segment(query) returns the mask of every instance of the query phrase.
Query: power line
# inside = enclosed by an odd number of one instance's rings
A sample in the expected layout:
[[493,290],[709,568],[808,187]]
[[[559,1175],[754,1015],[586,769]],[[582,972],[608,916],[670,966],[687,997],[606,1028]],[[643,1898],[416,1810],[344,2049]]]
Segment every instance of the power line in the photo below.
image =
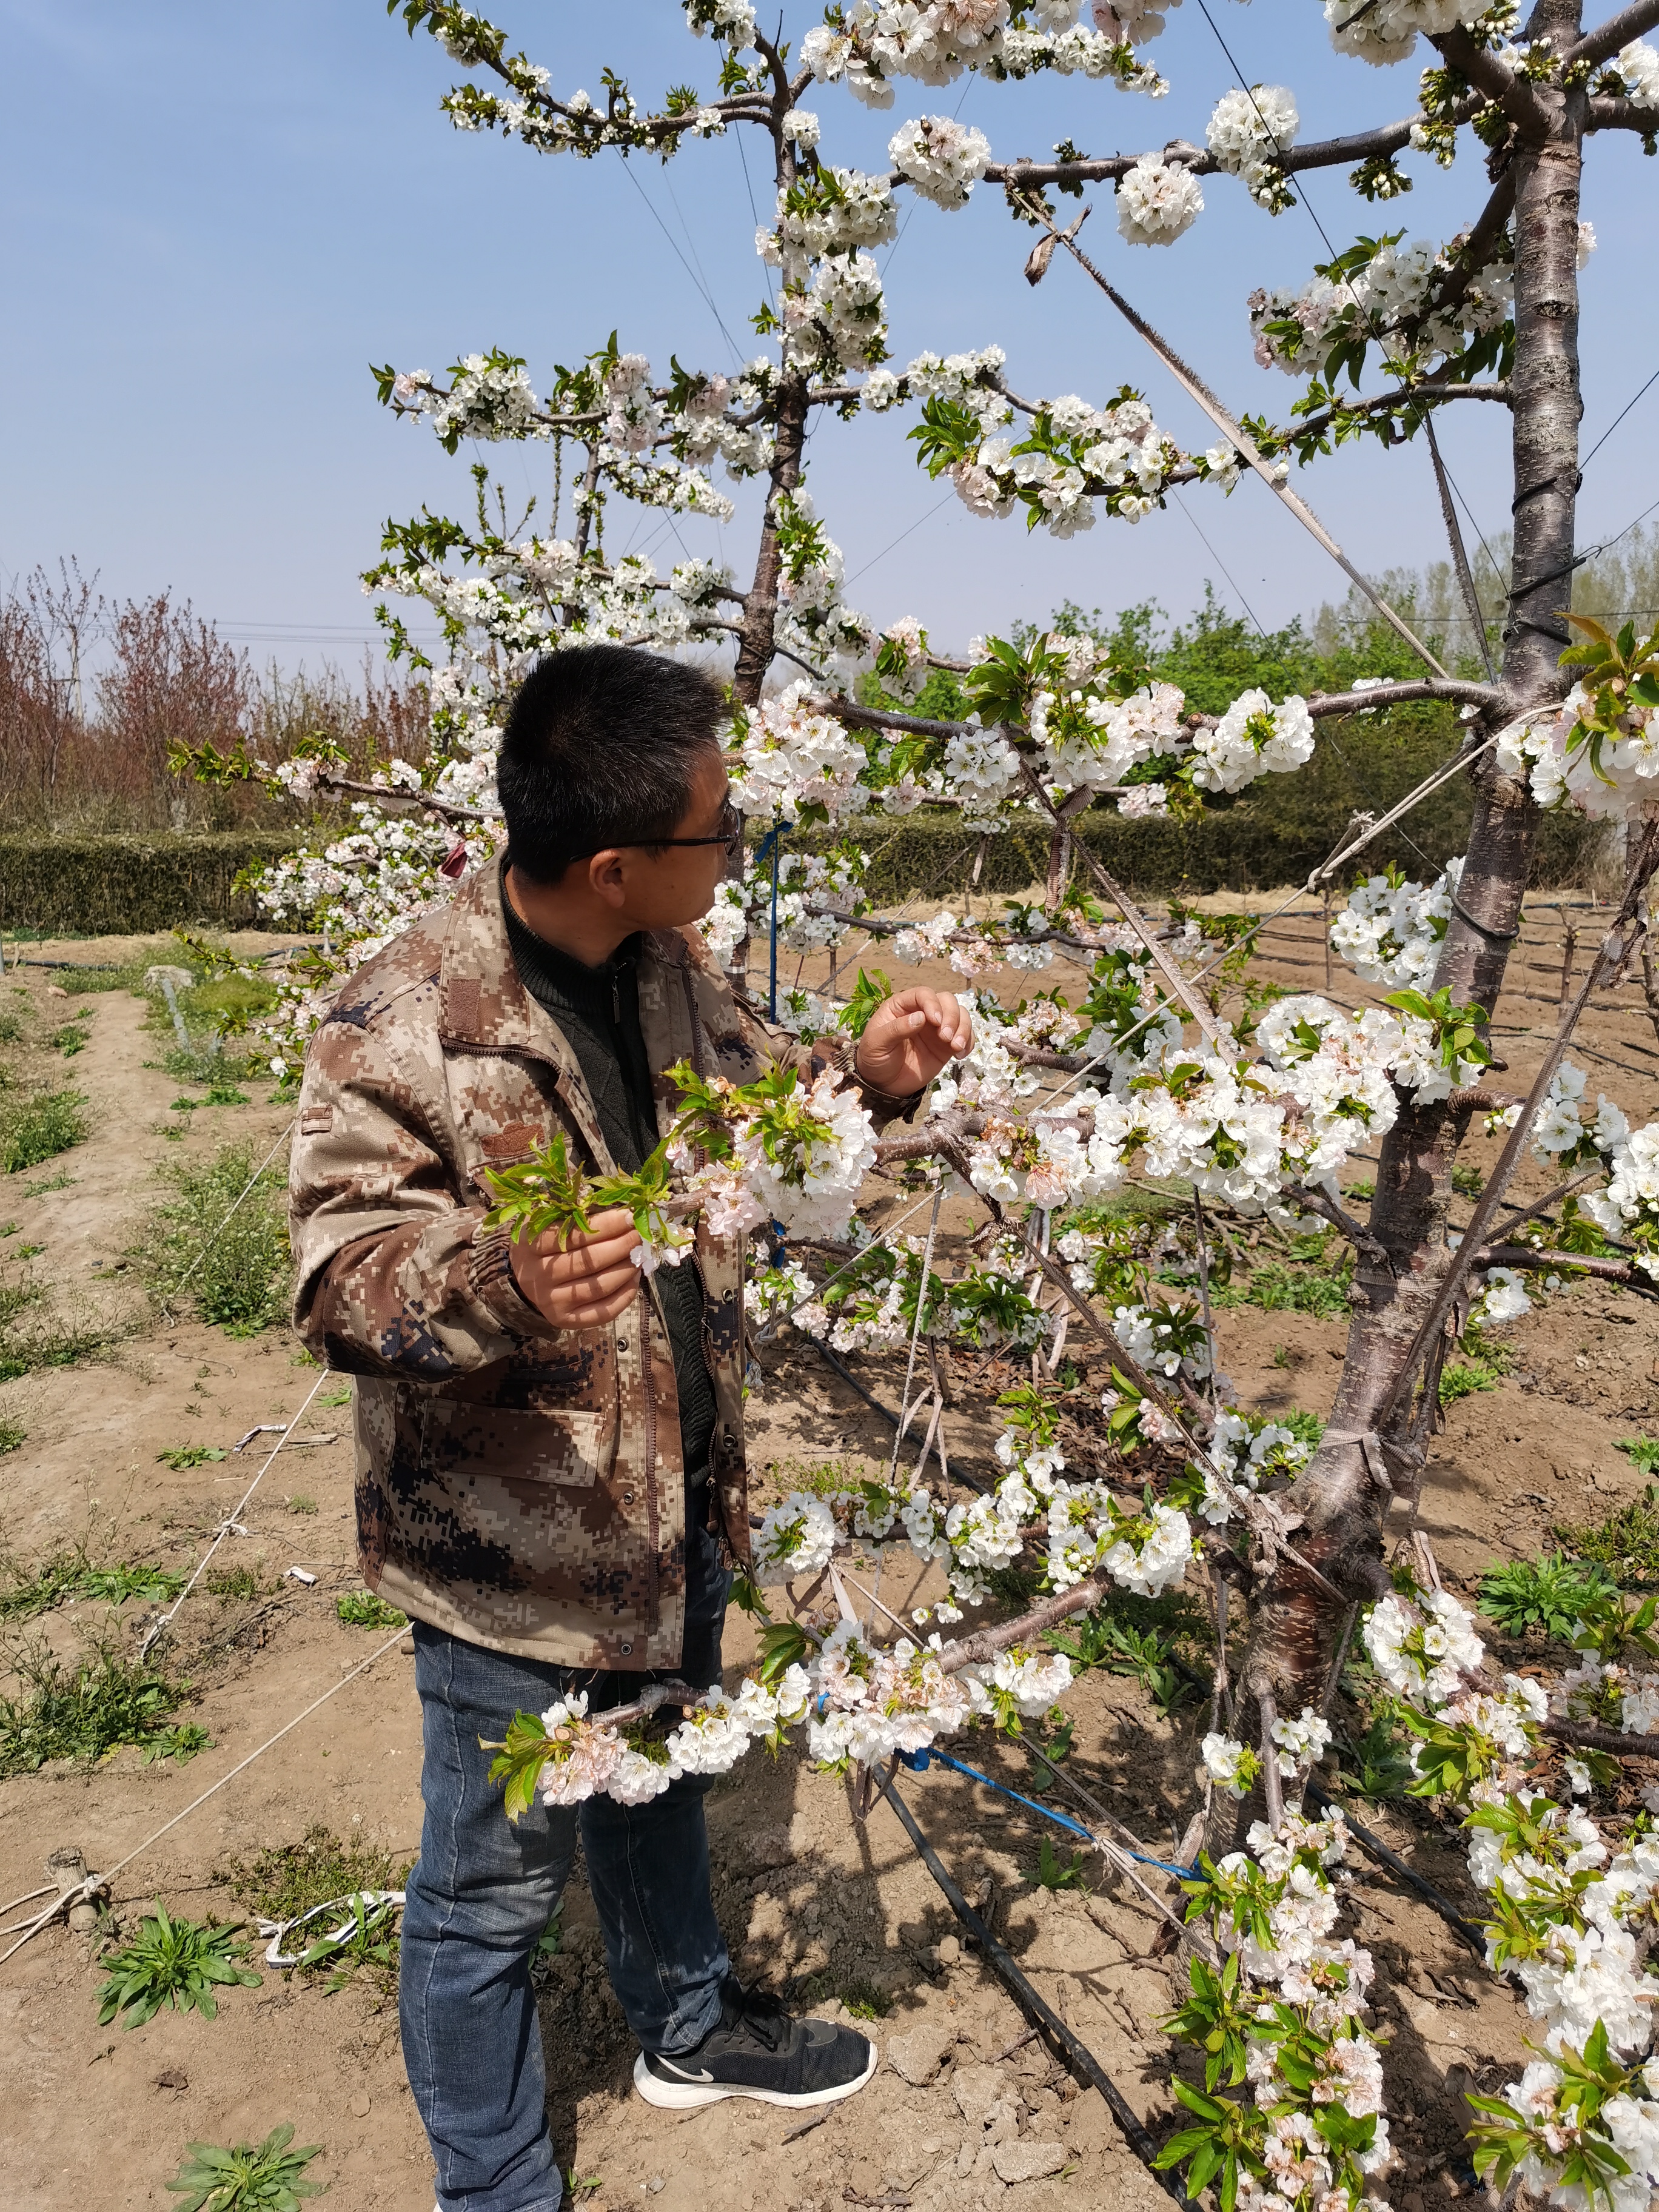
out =
[[902,542],[955,498],[954,489],[896,538],[879,553],[866,562],[845,581],[848,586],[883,559]]
[[693,268],[635,173],[632,165],[624,159],[623,168],[690,277],[695,288],[704,300],[726,341],[735,361],[741,363],[743,356],[724,321],[711,292]]
[[1187,505],[1177,486],[1177,507],[1191,525],[1234,592],[1249,620],[1264,640],[1267,634],[1236,581]]
[[1580,475],[1618,427],[1656,381],[1659,381],[1659,371],[1656,371],[1646,380],[1632,399],[1614,419],[1579,465]]

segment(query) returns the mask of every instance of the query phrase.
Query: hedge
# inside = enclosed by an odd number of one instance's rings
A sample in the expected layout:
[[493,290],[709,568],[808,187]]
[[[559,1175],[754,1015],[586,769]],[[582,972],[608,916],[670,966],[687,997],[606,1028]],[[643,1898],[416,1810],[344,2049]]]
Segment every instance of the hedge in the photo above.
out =
[[296,849],[297,833],[224,832],[106,835],[0,835],[0,927],[100,935],[148,935],[181,925],[250,926],[258,918],[252,896],[232,887],[241,870]]
[[[1373,732],[1345,723],[1296,777],[1266,779],[1242,797],[1188,822],[1156,818],[1131,823],[1105,810],[1084,814],[1074,830],[1126,888],[1150,897],[1267,889],[1297,884],[1336,846],[1355,810],[1384,811],[1447,756],[1446,738],[1431,732]],[[171,835],[0,836],[0,927],[95,934],[147,934],[188,923],[247,927],[258,919],[252,897],[232,888],[242,869],[297,848],[298,834],[233,832]],[[968,887],[981,841],[951,817],[924,812],[897,819],[873,813],[858,825],[858,842],[872,855],[868,893],[878,906],[915,896],[957,896]],[[1365,873],[1395,863],[1420,881],[1466,847],[1470,798],[1458,778],[1366,849]],[[1591,864],[1601,829],[1575,817],[1548,815],[1541,823],[1532,875],[1535,887],[1578,882]],[[1036,826],[985,839],[977,890],[1012,894],[1045,878],[1048,835]],[[786,836],[785,852],[822,849],[823,832]]]

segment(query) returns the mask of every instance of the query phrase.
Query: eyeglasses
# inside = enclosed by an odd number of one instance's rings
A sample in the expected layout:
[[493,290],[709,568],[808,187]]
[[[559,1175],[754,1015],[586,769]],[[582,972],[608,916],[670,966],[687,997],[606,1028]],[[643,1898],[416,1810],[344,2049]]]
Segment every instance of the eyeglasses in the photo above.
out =
[[696,847],[723,846],[729,856],[736,852],[742,836],[742,817],[729,799],[724,804],[720,819],[722,826],[715,835],[701,837],[659,839],[652,841],[654,845],[665,847]]

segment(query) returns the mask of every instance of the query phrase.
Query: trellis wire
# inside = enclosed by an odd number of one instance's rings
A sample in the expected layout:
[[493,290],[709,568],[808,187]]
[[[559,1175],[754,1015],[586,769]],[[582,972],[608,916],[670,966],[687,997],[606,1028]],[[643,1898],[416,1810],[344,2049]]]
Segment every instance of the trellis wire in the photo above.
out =
[[184,1273],[172,1286],[161,1303],[161,1312],[170,1316],[172,1302],[204,1262],[232,1218],[255,1187],[277,1152],[291,1135],[296,1125],[297,1115],[286,1125],[244,1188],[202,1246]]
[[241,1497],[222,1521],[176,1601],[152,1623],[138,1646],[141,1659],[170,1625],[227,1535],[233,1532],[243,1510],[290,1434],[331,1371],[325,1368],[319,1372],[306,1398]]
[[105,1873],[90,1875],[76,1887],[59,1896],[0,1957],[3,1966],[61,1910],[110,1883],[137,1859],[340,1691],[394,1648],[408,1632],[402,1628],[273,1734],[179,1812],[167,1820]]

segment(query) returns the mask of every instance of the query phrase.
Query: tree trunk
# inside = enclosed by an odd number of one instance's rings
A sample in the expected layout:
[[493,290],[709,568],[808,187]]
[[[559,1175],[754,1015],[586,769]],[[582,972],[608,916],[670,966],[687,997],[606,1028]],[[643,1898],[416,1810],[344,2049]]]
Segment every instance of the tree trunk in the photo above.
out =
[[759,701],[765,676],[775,655],[774,625],[777,608],[781,561],[775,507],[780,494],[794,491],[799,485],[807,409],[807,389],[805,376],[791,374],[780,392],[774,460],[769,473],[771,489],[763,521],[754,574],[744,603],[744,611],[734,679],[734,690],[741,704],[750,708]]
[[[1444,1273],[1450,1173],[1470,1115],[1445,1104],[1404,1109],[1382,1146],[1370,1226],[1383,1257],[1361,1255],[1352,1294],[1355,1312],[1328,1437],[1288,1495],[1304,1522],[1296,1543],[1340,1594],[1336,1598],[1285,1559],[1262,1589],[1243,1671],[1237,1733],[1247,1743],[1259,1741],[1261,1699],[1269,1695],[1281,1716],[1319,1707],[1348,1599],[1370,1600],[1387,1586],[1381,1558],[1388,1498],[1359,1437],[1379,1427],[1395,1449],[1382,1455],[1395,1491],[1414,1494],[1436,1409],[1439,1347],[1432,1347],[1414,1394],[1401,1389],[1410,1350]],[[1568,685],[1557,664],[1568,635],[1579,416],[1577,268],[1579,185],[1585,94],[1534,87],[1550,117],[1547,138],[1505,149],[1516,174],[1516,353],[1513,370],[1514,561],[1501,683],[1508,716],[1562,696]],[[1434,981],[1459,1002],[1495,1010],[1526,887],[1538,812],[1524,786],[1498,775],[1488,758],[1471,771],[1478,786],[1466,865]],[[1578,0],[1540,0],[1526,35],[1566,44],[1577,37]],[[1238,1808],[1238,1835],[1262,1809],[1252,1801]]]

